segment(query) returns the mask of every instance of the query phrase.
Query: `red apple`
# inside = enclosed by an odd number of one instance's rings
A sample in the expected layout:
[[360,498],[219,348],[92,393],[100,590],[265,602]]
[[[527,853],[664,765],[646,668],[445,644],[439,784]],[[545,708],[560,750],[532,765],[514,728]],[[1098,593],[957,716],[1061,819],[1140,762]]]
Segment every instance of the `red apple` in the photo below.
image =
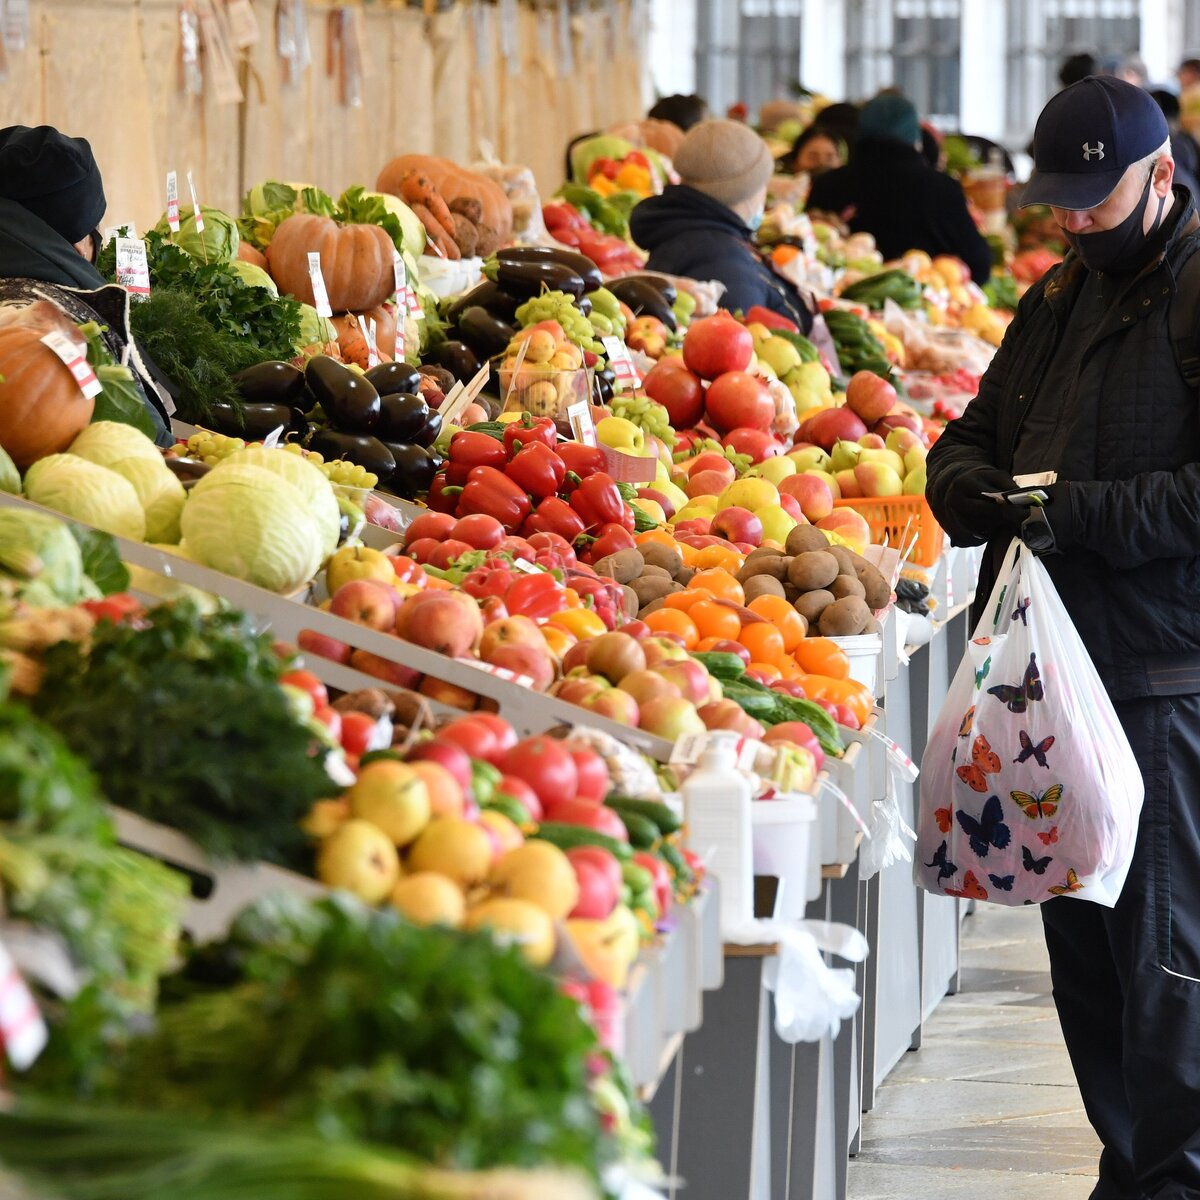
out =
[[668,521],[674,516],[676,508],[672,500],[663,493],[653,488],[641,488],[636,492],[639,499],[650,501],[659,505],[663,511],[664,516]]
[[627,621],[620,627],[622,632],[626,633],[640,641],[650,635],[651,631],[649,626],[645,622],[635,619]]
[[737,642],[731,640],[723,639],[715,643],[711,648],[712,652],[737,654],[747,666],[751,661],[751,656],[749,650]]
[[636,728],[639,718],[639,707],[637,701],[629,694],[617,688],[610,688],[594,694],[583,702],[583,707],[620,724]]
[[712,520],[711,527],[713,533],[736,543],[747,543],[756,548],[761,542],[763,535],[762,521],[751,511],[743,507],[731,506],[718,512]]
[[702,664],[686,656],[682,659],[653,668],[665,679],[677,685],[680,689],[684,698],[696,704],[707,703],[709,696],[709,676]]
[[428,761],[437,763],[449,771],[461,788],[469,794],[472,784],[471,758],[462,747],[451,742],[430,740],[419,743],[408,752],[405,758],[409,761]]
[[333,595],[330,602],[330,613],[378,631],[392,631],[396,620],[396,593],[389,587],[378,580],[368,579],[358,579],[342,584]]
[[553,695],[567,703],[583,705],[593,696],[610,688],[608,682],[595,676],[579,676],[561,680],[553,689]]
[[754,352],[753,338],[748,329],[725,310],[719,310],[715,315],[691,322],[684,339],[683,358],[685,366],[703,379],[712,380],[725,373],[733,371],[744,371],[752,361]]
[[682,697],[682,690],[679,685],[653,670],[646,669],[631,673],[621,680],[619,688],[633,697],[640,706],[659,696]]
[[847,386],[846,405],[860,417],[869,428],[889,413],[898,400],[896,390],[888,381],[871,371],[861,369],[851,377]]
[[707,729],[714,730],[724,729],[734,731],[744,736],[761,740],[765,732],[764,727],[757,721],[748,715],[734,700],[724,699],[704,705],[698,709],[698,715]]
[[486,661],[493,665],[527,677],[533,682],[529,685],[536,691],[543,692],[554,682],[555,668],[548,650],[529,644],[511,644],[494,647]]
[[351,647],[345,642],[311,630],[302,630],[298,636],[298,645],[303,652],[344,664],[350,663]]
[[922,444],[928,444],[924,429],[921,420],[913,414],[898,410],[887,414],[876,423],[874,430],[886,439],[887,435],[893,430],[903,428],[911,431],[922,439]]
[[684,490],[690,499],[708,495],[717,496],[736,479],[736,472],[730,463],[728,473],[716,470],[705,470],[689,476]]
[[692,518],[688,520],[676,523],[673,527],[673,532],[677,540],[683,541],[692,535],[708,536],[711,526],[711,518]]
[[710,422],[720,433],[727,433],[737,428],[767,432],[775,416],[774,403],[762,380],[743,371],[729,371],[716,378],[710,385],[706,394],[705,407]]
[[697,424],[703,415],[703,386],[700,379],[690,371],[680,360],[672,358],[659,361],[644,378],[643,390],[653,400],[667,409],[670,424],[677,429],[689,429]]
[[736,470],[724,454],[713,451],[707,451],[686,462],[686,473],[689,477],[707,470],[719,471],[728,473],[729,482],[733,482],[736,477]]
[[661,697],[649,702],[641,714],[640,727],[647,732],[671,741],[676,741],[686,734],[703,733],[706,727],[699,716],[695,705],[683,699]]
[[402,603],[395,617],[396,633],[410,642],[452,657],[461,657],[471,652],[478,643],[483,631],[483,619],[473,598],[463,592],[435,591],[415,593]]
[[688,658],[687,652],[679,643],[660,634],[652,637],[648,637],[641,640],[648,668],[655,668],[662,664],[681,661]]
[[748,455],[754,465],[768,458],[782,455],[784,447],[770,432],[756,428],[739,427],[730,431],[722,440],[725,447],[733,449],[735,453]]
[[838,440],[856,441],[867,432],[867,428],[859,417],[852,411],[845,407],[836,407],[821,410],[803,423],[798,432],[798,436],[828,452],[832,450]]
[[607,632],[587,641],[586,665],[590,673],[602,676],[614,684],[619,683],[625,676],[646,669],[645,652],[640,642],[625,632]]
[[827,516],[834,510],[834,499],[832,491],[825,481],[813,475],[801,473],[786,477],[779,486],[780,494],[795,498],[807,520],[813,523]]
[[779,505],[785,512],[795,520],[802,523],[805,521],[803,510],[798,500],[794,496],[780,491]]

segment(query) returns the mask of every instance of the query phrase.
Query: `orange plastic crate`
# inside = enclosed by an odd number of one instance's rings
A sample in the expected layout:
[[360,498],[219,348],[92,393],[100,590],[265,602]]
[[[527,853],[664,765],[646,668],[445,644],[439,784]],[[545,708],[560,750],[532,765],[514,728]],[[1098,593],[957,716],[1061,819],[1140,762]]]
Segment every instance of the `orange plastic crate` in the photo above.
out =
[[942,554],[945,535],[933,514],[924,496],[901,496],[897,497],[851,499],[835,501],[836,507],[851,507],[861,514],[869,525],[872,543],[881,544],[885,541],[891,549],[903,549],[902,541],[907,544],[916,536],[916,543],[908,558],[912,563],[927,567],[932,566]]

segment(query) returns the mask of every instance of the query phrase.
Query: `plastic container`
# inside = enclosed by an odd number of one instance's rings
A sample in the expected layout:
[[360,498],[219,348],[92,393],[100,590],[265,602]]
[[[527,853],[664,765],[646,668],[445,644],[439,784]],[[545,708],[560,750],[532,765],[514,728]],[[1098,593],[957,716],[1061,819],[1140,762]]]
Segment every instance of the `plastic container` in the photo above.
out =
[[886,540],[889,547],[903,550],[902,542],[911,543],[915,535],[916,543],[908,557],[909,561],[922,566],[932,566],[942,553],[945,537],[944,532],[936,520],[924,496],[898,496],[900,497],[866,498],[835,501],[835,507],[849,507],[860,513],[868,523],[873,544],[881,544]]
[[529,412],[535,417],[566,418],[570,407],[577,402],[590,402],[593,387],[592,374],[587,368],[547,370],[540,364],[523,363],[514,380],[513,366],[505,362],[499,369],[500,394],[505,400],[503,412]]
[[754,853],[752,831],[752,789],[749,776],[737,766],[739,735],[729,731],[710,731],[698,766],[686,780],[682,788],[685,819],[690,849],[706,862],[710,871],[721,883],[721,928],[739,928],[754,919]]
[[879,633],[837,637],[832,639],[849,657],[850,678],[871,689],[873,694],[877,696],[882,692],[883,673],[880,669],[883,651],[883,635]]
[[808,902],[818,896],[821,888],[819,840],[815,827],[818,814],[817,805],[811,797],[801,794],[790,794],[756,802],[752,809],[753,841],[753,862],[755,874],[776,877],[779,882],[774,917],[780,920],[803,919]]

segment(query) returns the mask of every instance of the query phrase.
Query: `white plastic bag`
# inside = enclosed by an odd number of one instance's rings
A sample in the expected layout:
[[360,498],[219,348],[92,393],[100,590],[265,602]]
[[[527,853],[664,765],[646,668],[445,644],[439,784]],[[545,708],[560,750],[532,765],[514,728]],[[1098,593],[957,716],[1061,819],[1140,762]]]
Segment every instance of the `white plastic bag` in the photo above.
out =
[[887,760],[887,783],[883,799],[874,801],[867,821],[869,836],[863,842],[859,856],[859,876],[861,881],[868,881],[882,870],[900,861],[913,861],[909,843],[917,837],[906,823],[900,809],[898,796],[899,786],[898,772],[890,757]]
[[1132,859],[1144,789],[1141,772],[1108,695],[1043,565],[1020,542],[1014,542],[928,743],[922,765],[914,878],[918,885],[932,892],[1009,905],[1041,902],[1061,894],[1112,906],[1118,899]]

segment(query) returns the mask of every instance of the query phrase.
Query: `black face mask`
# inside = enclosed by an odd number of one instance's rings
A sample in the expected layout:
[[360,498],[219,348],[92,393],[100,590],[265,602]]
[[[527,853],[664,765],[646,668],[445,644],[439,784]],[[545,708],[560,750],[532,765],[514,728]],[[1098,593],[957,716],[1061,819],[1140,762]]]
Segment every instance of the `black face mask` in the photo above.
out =
[[[1064,237],[1075,250],[1086,267],[1093,271],[1127,272],[1139,268],[1142,264],[1148,234],[1143,231],[1143,219],[1154,176],[1152,169],[1140,198],[1133,210],[1121,223],[1111,229],[1090,233],[1072,233],[1064,231]],[[1158,210],[1150,234],[1158,228],[1162,220],[1166,199],[1160,196]]]

